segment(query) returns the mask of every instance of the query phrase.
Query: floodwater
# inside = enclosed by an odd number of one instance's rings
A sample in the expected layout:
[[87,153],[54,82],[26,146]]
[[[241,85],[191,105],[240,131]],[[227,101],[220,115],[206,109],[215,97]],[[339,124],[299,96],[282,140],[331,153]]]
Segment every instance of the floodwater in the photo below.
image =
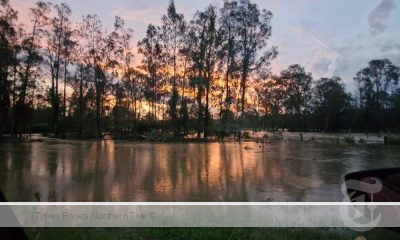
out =
[[400,166],[400,147],[380,144],[344,144],[313,142],[281,141],[266,143],[263,151],[260,144],[255,142],[199,143],[136,143],[109,140],[105,141],[75,141],[47,140],[46,141],[15,144],[9,143],[0,144],[0,188],[10,201],[27,202],[36,200],[35,195],[40,196],[40,201],[83,202],[89,201],[100,202],[118,201],[127,202],[193,202],[228,201],[242,202],[285,201],[341,201],[344,197],[340,189],[345,174],[353,171]]

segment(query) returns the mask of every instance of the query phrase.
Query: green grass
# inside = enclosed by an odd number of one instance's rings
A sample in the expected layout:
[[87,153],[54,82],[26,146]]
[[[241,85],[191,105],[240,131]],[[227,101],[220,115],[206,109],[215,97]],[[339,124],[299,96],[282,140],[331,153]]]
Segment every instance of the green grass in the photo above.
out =
[[38,230],[34,228],[27,228],[26,230],[30,239],[55,239],[59,240],[80,239],[88,240],[93,239],[109,240],[136,239],[150,240],[155,239],[189,239],[193,240],[202,239],[230,239],[234,240],[239,239],[268,239],[287,240],[305,239],[310,240],[314,239],[335,240],[352,240],[359,236],[364,236],[367,240],[390,239],[399,239],[400,235],[387,229],[377,228],[365,233],[360,233],[349,229],[339,228],[43,228]]

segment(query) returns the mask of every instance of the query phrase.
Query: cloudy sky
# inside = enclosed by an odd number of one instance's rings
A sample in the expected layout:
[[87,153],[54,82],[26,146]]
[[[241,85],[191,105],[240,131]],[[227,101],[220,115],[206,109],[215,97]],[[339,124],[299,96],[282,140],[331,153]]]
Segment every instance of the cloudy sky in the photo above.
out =
[[[279,55],[273,62],[273,72],[278,73],[289,65],[297,63],[305,66],[306,70],[313,73],[314,78],[327,77],[334,75],[340,76],[344,80],[350,91],[354,89],[353,77],[358,70],[365,66],[370,59],[388,58],[400,66],[400,1],[394,0],[259,0],[253,0],[261,7],[273,11],[273,31],[271,45],[277,46],[279,50]],[[129,26],[135,30],[135,42],[144,37],[146,26],[150,23],[159,24],[168,4],[168,0],[59,0],[51,0],[55,3],[65,2],[69,4],[73,11],[73,20],[80,20],[82,16],[91,13],[98,14],[103,20],[105,27],[112,28],[113,16],[117,15],[123,17]],[[202,10],[210,3],[218,6],[222,6],[223,0],[174,0],[179,11],[185,14],[186,19],[191,18],[196,10]],[[20,18],[25,21],[30,18],[28,8],[32,6],[34,0],[10,0],[11,4],[20,12]]]

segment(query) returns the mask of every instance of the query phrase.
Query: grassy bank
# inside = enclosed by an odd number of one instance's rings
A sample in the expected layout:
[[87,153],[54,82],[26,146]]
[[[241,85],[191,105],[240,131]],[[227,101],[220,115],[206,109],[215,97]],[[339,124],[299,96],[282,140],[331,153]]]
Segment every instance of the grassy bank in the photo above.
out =
[[368,240],[389,239],[400,239],[400,234],[391,231],[386,229],[378,228],[372,230],[364,233],[357,232],[349,229],[337,228],[45,228],[41,229],[27,228],[26,230],[30,239],[56,239],[60,240],[79,239],[102,239],[106,240],[117,239],[185,239],[264,239],[290,240],[301,239],[347,240],[351,240],[361,236]]

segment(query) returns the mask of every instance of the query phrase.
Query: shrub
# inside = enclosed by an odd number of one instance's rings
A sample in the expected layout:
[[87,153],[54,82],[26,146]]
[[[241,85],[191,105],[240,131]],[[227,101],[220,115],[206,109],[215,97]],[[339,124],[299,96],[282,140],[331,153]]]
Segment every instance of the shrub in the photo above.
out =
[[52,132],[52,129],[49,124],[45,123],[36,123],[32,125],[32,132],[35,133],[48,133]]
[[243,132],[242,138],[243,137],[245,139],[249,139],[250,137],[250,132]]
[[348,136],[344,138],[345,143],[351,144],[355,143],[354,137],[352,136]]
[[390,145],[400,145],[400,138],[398,137],[385,137],[385,144]]

